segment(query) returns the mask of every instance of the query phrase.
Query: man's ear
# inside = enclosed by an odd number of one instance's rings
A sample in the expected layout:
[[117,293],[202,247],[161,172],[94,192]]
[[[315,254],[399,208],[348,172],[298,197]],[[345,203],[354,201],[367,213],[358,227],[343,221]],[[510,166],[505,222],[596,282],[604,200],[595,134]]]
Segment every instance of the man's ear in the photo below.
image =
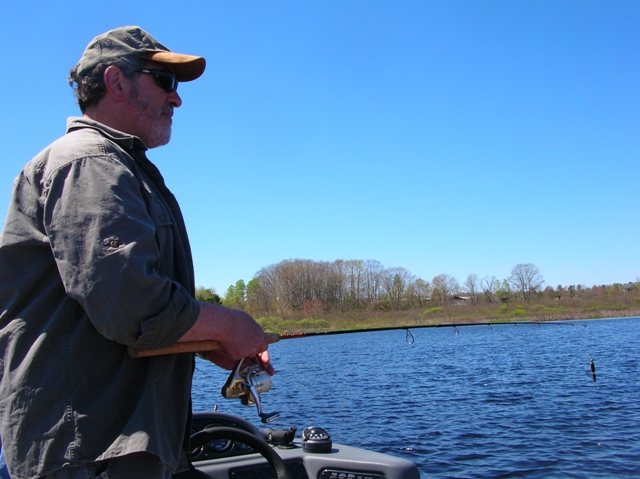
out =
[[108,66],[104,73],[104,81],[107,91],[107,95],[109,95],[117,102],[123,102],[125,99],[125,90],[127,87],[127,79],[119,68],[115,66]]

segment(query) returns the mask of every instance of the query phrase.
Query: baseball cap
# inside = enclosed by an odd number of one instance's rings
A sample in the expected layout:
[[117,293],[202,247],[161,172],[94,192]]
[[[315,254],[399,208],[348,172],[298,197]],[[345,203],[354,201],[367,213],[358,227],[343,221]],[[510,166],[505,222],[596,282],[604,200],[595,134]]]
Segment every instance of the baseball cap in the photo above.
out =
[[144,30],[137,26],[125,26],[111,30],[96,37],[89,43],[77,65],[77,72],[79,76],[102,62],[123,57],[136,57],[169,65],[179,82],[186,82],[194,80],[201,76],[205,69],[207,61],[202,57],[172,52]]

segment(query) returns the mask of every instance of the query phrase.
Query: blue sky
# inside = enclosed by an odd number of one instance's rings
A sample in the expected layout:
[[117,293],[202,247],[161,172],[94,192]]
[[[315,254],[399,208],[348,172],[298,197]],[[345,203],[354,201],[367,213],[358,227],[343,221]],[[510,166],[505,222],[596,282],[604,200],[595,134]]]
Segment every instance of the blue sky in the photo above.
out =
[[174,51],[205,56],[209,65],[201,80],[179,85],[184,105],[175,112],[172,143],[149,152],[183,207],[194,252],[197,283],[222,293],[239,279],[250,280],[261,268],[291,258],[318,260],[376,259],[386,267],[403,267],[426,281],[445,273],[463,282],[468,274],[506,278],[517,263],[534,263],[549,286],[637,281],[640,277],[638,202],[640,171],[640,1],[546,1],[262,1],[104,2],[23,0],[3,3],[0,34],[4,72],[1,80],[6,116],[0,132],[0,217],[5,217],[12,183],[24,163],[64,132],[65,118],[79,114],[65,77],[93,36],[115,27],[137,23]]

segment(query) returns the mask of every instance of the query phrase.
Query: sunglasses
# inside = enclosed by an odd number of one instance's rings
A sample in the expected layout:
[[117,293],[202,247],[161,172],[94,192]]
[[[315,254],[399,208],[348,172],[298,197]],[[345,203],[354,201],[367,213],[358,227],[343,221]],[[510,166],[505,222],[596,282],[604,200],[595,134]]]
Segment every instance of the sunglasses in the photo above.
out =
[[176,90],[178,86],[178,81],[175,76],[173,72],[165,70],[153,69],[140,69],[135,72],[145,73],[149,74],[153,76],[155,81],[164,91],[168,93],[172,92]]

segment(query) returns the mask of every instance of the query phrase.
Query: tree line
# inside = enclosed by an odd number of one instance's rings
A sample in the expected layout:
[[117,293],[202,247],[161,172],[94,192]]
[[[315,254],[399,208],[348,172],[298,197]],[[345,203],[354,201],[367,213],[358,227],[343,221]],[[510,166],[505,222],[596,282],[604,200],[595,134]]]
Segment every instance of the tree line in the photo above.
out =
[[229,307],[242,309],[257,315],[286,317],[290,315],[314,317],[327,313],[371,310],[398,311],[424,307],[428,305],[446,306],[458,301],[472,305],[515,301],[530,302],[545,295],[550,297],[585,292],[584,286],[574,286],[543,289],[544,279],[538,267],[530,263],[514,265],[509,277],[502,279],[492,276],[479,277],[475,274],[469,274],[461,285],[456,278],[446,274],[438,274],[430,280],[418,278],[405,268],[399,267],[386,268],[377,260],[339,260],[327,262],[298,259],[290,259],[263,268],[246,284],[242,279],[230,286],[223,299],[210,289],[199,287],[197,293],[198,299],[223,304]]

